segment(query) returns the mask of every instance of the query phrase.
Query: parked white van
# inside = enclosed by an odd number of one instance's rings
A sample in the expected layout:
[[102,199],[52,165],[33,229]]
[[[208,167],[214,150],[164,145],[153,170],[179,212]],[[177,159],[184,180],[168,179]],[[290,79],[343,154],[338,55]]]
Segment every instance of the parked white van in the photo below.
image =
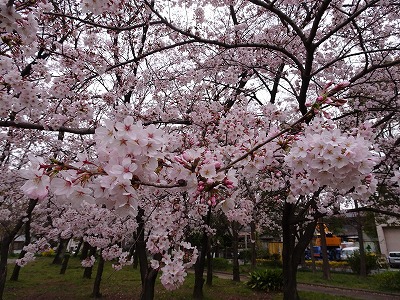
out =
[[400,267],[400,251],[395,251],[397,252],[389,252],[388,262],[391,268],[398,267]]
[[359,247],[346,247],[341,250],[341,254],[340,256],[341,260],[346,260],[356,252],[359,252]]

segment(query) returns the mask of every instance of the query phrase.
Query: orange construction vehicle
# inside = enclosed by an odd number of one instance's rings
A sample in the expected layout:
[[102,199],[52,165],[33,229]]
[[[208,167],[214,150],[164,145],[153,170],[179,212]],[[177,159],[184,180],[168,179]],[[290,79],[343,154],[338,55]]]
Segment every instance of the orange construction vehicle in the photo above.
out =
[[[341,243],[342,241],[340,237],[338,237],[328,230],[326,224],[323,224],[324,229],[326,238],[326,242],[328,253],[329,259],[332,260],[340,260],[340,253]],[[320,227],[318,224],[317,228],[318,232],[316,235],[315,244],[315,246],[319,247],[323,246],[322,245],[320,234]]]

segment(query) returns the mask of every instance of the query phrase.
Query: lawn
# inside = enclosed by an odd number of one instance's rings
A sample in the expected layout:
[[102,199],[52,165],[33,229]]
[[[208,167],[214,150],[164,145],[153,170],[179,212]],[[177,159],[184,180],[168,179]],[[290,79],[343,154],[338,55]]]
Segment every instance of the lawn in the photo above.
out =
[[[33,299],[42,300],[56,299],[63,300],[74,300],[89,299],[92,291],[96,268],[93,269],[92,279],[83,279],[82,277],[84,268],[80,266],[80,261],[75,258],[71,258],[66,273],[60,276],[60,266],[51,264],[52,258],[44,257],[38,257],[35,261],[22,268],[20,273],[20,277],[18,282],[7,281],[4,298],[8,300],[29,300]],[[101,291],[104,299],[119,299],[126,300],[139,298],[141,284],[139,271],[131,267],[127,267],[120,271],[115,271],[111,268],[111,264],[107,264],[104,270]],[[230,280],[221,279],[214,277],[212,287],[205,286],[204,289],[205,300],[222,299],[235,300],[250,299],[254,300],[271,299],[271,295],[261,292],[257,292],[248,288],[242,283],[236,283]],[[185,283],[182,287],[175,291],[171,292],[164,289],[159,281],[156,283],[155,299],[168,300],[191,299],[194,282],[194,276],[189,274]],[[13,265],[9,265],[9,275],[11,274]]]
[[[21,269],[19,282],[7,281],[4,298],[8,300],[48,300],[52,299],[67,300],[74,300],[89,299],[92,291],[96,268],[93,269],[92,279],[83,279],[83,268],[77,258],[71,258],[65,275],[60,275],[60,266],[51,264],[53,257],[38,257],[35,262],[29,264]],[[139,271],[128,266],[120,271],[115,271],[111,268],[111,264],[107,262],[103,275],[101,290],[104,299],[119,300],[138,299],[140,291],[141,284]],[[205,300],[239,300],[250,299],[254,300],[269,299],[278,300],[283,298],[281,293],[269,294],[248,289],[243,283],[236,283],[230,280],[214,277],[212,287],[204,286]],[[309,271],[298,271],[298,282],[306,283],[325,284],[336,286],[374,290],[379,290],[374,277],[361,278],[355,274],[332,273],[332,279],[328,282],[322,279],[322,273],[318,272],[314,274]],[[177,290],[172,292],[164,289],[159,281],[156,283],[155,298],[163,300],[169,299],[180,300],[191,299],[194,283],[194,274],[189,274],[183,286]],[[301,299],[311,300],[316,299],[332,300],[339,299],[352,299],[343,297],[325,295],[320,293],[300,291]],[[9,276],[12,271],[13,265],[9,265]]]

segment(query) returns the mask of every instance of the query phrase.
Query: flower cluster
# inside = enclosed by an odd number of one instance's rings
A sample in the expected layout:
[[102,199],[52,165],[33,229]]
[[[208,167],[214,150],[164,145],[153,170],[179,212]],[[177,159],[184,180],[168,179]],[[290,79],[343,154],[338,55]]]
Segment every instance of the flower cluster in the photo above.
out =
[[88,257],[85,259],[81,261],[81,265],[86,268],[88,268],[93,266],[96,260],[94,256],[93,255],[89,257]]
[[195,174],[195,189],[192,194],[192,201],[199,199],[200,203],[204,203],[211,206],[216,206],[219,202],[224,200],[229,194],[232,189],[237,186],[237,181],[235,171],[232,169],[227,172],[221,172],[221,155],[218,155],[217,151],[211,151],[201,148],[196,151],[186,151],[181,155],[175,157],[175,161],[181,165],[180,172],[182,174],[188,173]]
[[347,193],[351,191],[355,188],[353,195],[364,196],[373,191],[373,178],[371,174],[372,169],[376,162],[376,158],[370,150],[371,143],[358,135],[354,136],[349,134],[345,134],[335,127],[331,121],[316,118],[311,125],[305,129],[304,135],[300,136],[292,146],[290,152],[285,159],[287,165],[292,171],[293,175],[290,180],[291,186],[291,193],[294,195],[305,195],[317,191],[320,187],[327,186],[337,190],[341,193]]

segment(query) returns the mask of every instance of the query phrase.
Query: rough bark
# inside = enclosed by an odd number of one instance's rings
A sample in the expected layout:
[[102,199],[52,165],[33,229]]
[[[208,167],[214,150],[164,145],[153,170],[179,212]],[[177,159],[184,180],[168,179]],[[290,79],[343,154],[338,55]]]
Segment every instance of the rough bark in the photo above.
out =
[[213,261],[211,245],[211,237],[208,237],[207,257],[207,270],[206,285],[211,286],[212,286],[213,270]]
[[232,242],[233,260],[233,270],[232,268],[233,281],[237,282],[241,282],[240,281],[239,260],[238,247],[239,238],[238,240],[239,230],[239,224],[236,222],[232,222]]
[[[84,269],[83,278],[91,279],[92,272],[93,270],[93,266],[91,267],[87,267]],[[96,247],[90,247],[90,250],[88,254],[89,258],[91,256],[94,256],[96,253]]]
[[148,267],[144,281],[142,285],[142,289],[141,293],[140,300],[153,300],[154,298],[154,294],[155,282],[158,274],[158,270],[153,269],[150,267]]
[[[358,212],[357,210],[356,227],[358,236],[359,244],[360,265],[360,274],[358,274],[362,277],[367,277],[366,257],[364,245],[363,233],[362,218],[359,210]],[[358,202],[354,200],[355,208],[356,209],[358,209]]]
[[[197,300],[199,299],[203,299],[203,290],[204,280],[203,276],[205,265],[205,260],[206,252],[208,241],[208,235],[206,229],[203,232],[202,243],[202,247],[196,262],[194,266],[195,270],[195,281],[193,293],[193,299]],[[211,217],[211,207],[209,207],[207,214],[206,221],[206,225],[209,226]]]
[[[31,240],[30,228],[31,218],[31,212],[30,212],[27,217],[27,222],[25,223],[25,227],[24,231],[25,235],[25,239],[24,246],[26,246],[30,244]],[[10,280],[13,281],[18,281],[21,268],[22,267],[17,264],[15,264],[12,275],[11,274]],[[19,259],[23,258],[27,252],[24,250],[22,250],[19,256]]]
[[254,271],[256,267],[257,263],[256,261],[257,257],[256,246],[256,226],[254,221],[253,220],[250,224],[251,234],[251,270]]
[[33,199],[30,199],[27,210],[25,215],[20,218],[13,229],[9,231],[3,238],[0,244],[0,299],[3,299],[5,284],[7,276],[7,261],[9,252],[9,248],[11,243],[19,231],[22,227],[24,223],[25,216],[31,214],[37,203],[37,200]]
[[82,251],[80,256],[80,260],[83,260],[87,258],[88,256],[89,251],[91,247],[88,242],[84,242],[83,245]]
[[60,269],[60,274],[65,274],[68,264],[70,256],[70,254],[65,254],[62,264],[61,271]]
[[312,221],[306,223],[308,224],[303,224],[301,231],[302,234],[300,238],[296,240],[296,236],[299,232],[298,227],[300,225],[295,222],[296,210],[295,212],[296,206],[292,203],[285,203],[284,205],[282,219],[283,241],[283,248],[282,257],[283,261],[284,291],[283,300],[298,300],[299,298],[297,287],[297,282],[296,278],[297,274],[297,269],[306,248],[312,239],[316,227],[317,221]]
[[316,273],[316,266],[314,252],[314,244],[312,240],[310,243],[310,253],[312,264],[312,272],[315,273]]
[[287,203],[286,202],[283,214],[282,231],[283,229],[283,249],[282,253],[283,265],[284,289],[284,293],[283,300],[298,300],[299,298],[297,287],[296,274],[297,276],[297,264],[293,251],[295,247],[295,236],[294,227],[291,223],[291,215],[292,205]]
[[[141,277],[142,287],[140,296],[140,300],[153,300],[154,298],[155,282],[158,274],[158,270],[152,269],[148,264],[147,254],[146,249],[146,244],[144,232],[144,210],[139,207],[138,211],[137,220],[138,226],[136,234],[136,252],[138,257]],[[155,255],[153,259],[159,260],[161,259],[161,255]]]
[[13,238],[11,236],[7,235],[2,239],[0,247],[0,299],[3,299],[3,296],[5,285],[7,274],[7,260],[9,251],[9,247],[11,243]]
[[146,246],[144,232],[144,222],[143,218],[144,214],[144,210],[143,209],[139,207],[138,211],[138,215],[136,217],[138,225],[137,232],[136,246],[136,250],[138,257],[139,261],[141,278],[142,286],[142,291],[145,287],[145,284],[146,276],[148,269],[148,262],[146,250]]
[[322,265],[323,275],[323,279],[328,280],[330,280],[330,268],[329,264],[327,246],[325,229],[322,217],[320,220],[319,226],[321,245],[321,253],[323,261],[323,267]]
[[54,258],[52,264],[57,264],[61,265],[66,251],[67,250],[67,246],[69,241],[69,239],[60,239],[59,245],[58,245],[55,257]]
[[93,291],[91,296],[94,298],[101,298],[100,288],[102,277],[103,272],[104,268],[104,264],[105,262],[101,254],[101,250],[100,248],[99,261],[95,279],[93,287]]

